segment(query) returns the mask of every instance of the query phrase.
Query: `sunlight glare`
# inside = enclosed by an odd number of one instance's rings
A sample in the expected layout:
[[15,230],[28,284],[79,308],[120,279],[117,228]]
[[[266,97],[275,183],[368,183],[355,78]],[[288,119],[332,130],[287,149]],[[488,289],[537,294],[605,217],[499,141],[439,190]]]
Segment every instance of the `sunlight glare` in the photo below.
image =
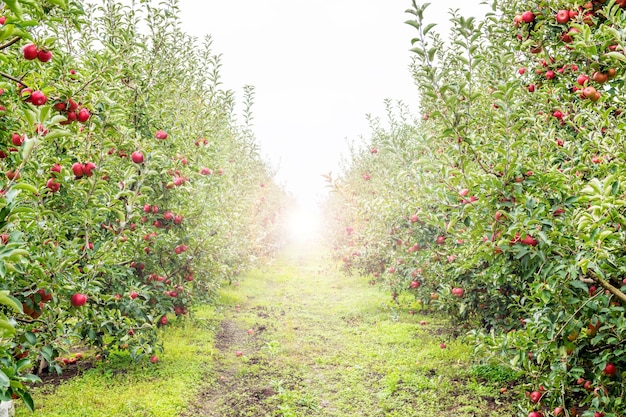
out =
[[321,230],[321,217],[318,208],[310,206],[308,207],[295,207],[289,216],[287,226],[287,232],[289,241],[296,242],[303,242],[315,240],[318,238]]

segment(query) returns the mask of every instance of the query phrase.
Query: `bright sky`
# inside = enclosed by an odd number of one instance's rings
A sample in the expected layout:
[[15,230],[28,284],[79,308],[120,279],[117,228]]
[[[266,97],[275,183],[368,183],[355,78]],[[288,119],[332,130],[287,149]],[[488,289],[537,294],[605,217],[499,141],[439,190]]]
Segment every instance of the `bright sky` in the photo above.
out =
[[[185,32],[200,38],[212,34],[215,52],[223,54],[222,76],[225,88],[234,89],[241,98],[243,84],[255,85],[256,93],[254,129],[263,155],[279,168],[278,180],[306,206],[315,204],[325,193],[321,174],[339,171],[340,156],[347,150],[346,139],[358,140],[361,135],[368,137],[367,115],[384,116],[384,99],[402,100],[417,110],[417,92],[409,72],[411,40],[417,32],[405,23],[411,16],[404,11],[412,5],[410,0],[179,0]],[[479,0],[438,0],[427,9],[428,21],[441,23],[440,30],[447,25],[448,10],[458,8],[466,15],[483,15]]]

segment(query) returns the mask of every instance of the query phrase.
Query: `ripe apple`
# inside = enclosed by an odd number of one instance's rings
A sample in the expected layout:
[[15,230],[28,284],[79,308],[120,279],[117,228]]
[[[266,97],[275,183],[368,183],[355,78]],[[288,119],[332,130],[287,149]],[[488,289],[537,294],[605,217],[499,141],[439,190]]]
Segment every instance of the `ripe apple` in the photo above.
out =
[[45,289],[39,289],[38,292],[41,298],[41,301],[45,303],[51,301],[52,299],[52,293],[47,292]]
[[167,132],[166,132],[162,130],[157,130],[155,134],[156,139],[164,140],[167,139],[168,135]]
[[609,376],[614,376],[616,373],[616,369],[615,365],[611,363],[607,363],[604,369],[604,373]]
[[159,320],[159,324],[163,326],[168,324],[168,319],[164,314]]
[[202,175],[209,175],[213,172],[209,169],[210,168],[205,167],[201,168],[200,173]]
[[72,295],[71,300],[71,305],[74,307],[80,307],[84,305],[87,301],[88,297],[85,295],[81,293],[76,293]]
[[539,391],[533,391],[530,395],[529,397],[531,401],[535,404],[536,404],[540,401],[543,394]]
[[521,14],[521,20],[526,23],[531,23],[535,20],[535,16],[531,11],[527,11]]
[[132,299],[136,299],[138,295],[136,291],[132,291],[130,294],[130,298]]
[[462,298],[464,294],[464,290],[462,288],[456,287],[451,290],[452,294],[460,298],[461,296]]
[[410,219],[409,217],[411,223],[415,223],[419,221],[419,216],[416,214],[414,214],[410,216]]
[[151,363],[157,363],[159,360],[158,356],[154,355],[150,358]]
[[522,238],[521,243],[525,245],[531,246],[535,246],[539,243],[530,235],[527,235],[523,240]]
[[78,112],[77,119],[78,121],[82,123],[86,122],[90,117],[90,113],[88,109],[84,108],[83,108]]
[[83,165],[83,172],[85,176],[90,177],[94,174],[93,173],[92,170],[96,169],[96,165],[92,162],[88,162]]
[[17,133],[13,133],[11,137],[11,141],[14,146],[20,146],[23,144],[24,140],[24,136],[20,135]]
[[143,153],[139,151],[136,151],[131,154],[131,159],[134,163],[139,164],[143,163],[144,161],[144,157]]
[[59,191],[61,186],[61,184],[57,182],[56,182],[54,178],[51,178],[47,180],[46,187],[53,193],[55,193]]
[[0,16],[0,25],[4,25],[6,21],[6,17],[4,16]]
[[535,91],[535,86],[534,84],[530,84],[527,88],[530,93],[531,91],[531,93]]
[[592,79],[600,84],[603,84],[607,82],[609,77],[608,78],[608,74],[598,71],[597,71],[592,74]]
[[553,112],[553,117],[554,117],[559,120],[562,120],[564,116],[564,115],[561,110],[557,110]]
[[442,349],[446,349],[446,344],[442,342],[443,343],[440,343],[439,347]]
[[543,417],[543,414],[539,412],[535,411],[533,411],[528,414],[528,417]]
[[559,10],[556,15],[556,19],[557,23],[562,24],[563,24],[567,23],[570,19],[570,14],[569,10]]
[[237,357],[241,357],[243,354],[243,352],[241,351],[236,351],[235,354]]
[[29,44],[24,47],[22,51],[23,53],[23,57],[28,60],[33,60],[37,58],[38,53],[38,49],[36,45],[34,44]]
[[30,96],[30,101],[33,105],[38,106],[44,105],[47,101],[47,98],[44,93],[38,90],[35,91],[34,90]]
[[410,285],[410,287],[414,289],[419,288],[420,284],[418,281],[412,281]]
[[37,54],[37,57],[40,62],[49,62],[52,58],[52,53],[53,52],[42,49],[43,50],[39,50]]
[[554,71],[550,70],[548,70],[545,75],[546,79],[551,80],[555,78],[555,75]]
[[248,332],[249,336],[250,335],[254,334],[254,330],[253,329],[249,329]]
[[588,76],[584,74],[580,74],[577,78],[577,83],[582,86],[583,86],[589,81],[589,77]]

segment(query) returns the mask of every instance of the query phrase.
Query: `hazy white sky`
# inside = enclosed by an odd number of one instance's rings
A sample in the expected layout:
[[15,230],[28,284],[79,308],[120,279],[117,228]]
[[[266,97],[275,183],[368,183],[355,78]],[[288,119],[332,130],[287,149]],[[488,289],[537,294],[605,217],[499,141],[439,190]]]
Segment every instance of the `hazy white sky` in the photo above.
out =
[[[223,54],[222,76],[225,87],[237,91],[239,98],[246,83],[256,87],[255,132],[263,153],[280,170],[277,179],[304,204],[316,203],[325,192],[321,174],[338,171],[340,156],[346,149],[346,139],[355,140],[368,134],[366,115],[383,116],[385,98],[400,99],[417,110],[417,92],[409,72],[411,39],[417,32],[403,22],[411,17],[404,11],[411,6],[411,0],[180,0],[181,16],[187,33],[199,37],[209,34],[213,35],[215,52]],[[479,6],[481,0],[438,0],[427,11],[428,20],[446,25],[449,9],[461,9],[464,15],[483,15],[486,9]]]

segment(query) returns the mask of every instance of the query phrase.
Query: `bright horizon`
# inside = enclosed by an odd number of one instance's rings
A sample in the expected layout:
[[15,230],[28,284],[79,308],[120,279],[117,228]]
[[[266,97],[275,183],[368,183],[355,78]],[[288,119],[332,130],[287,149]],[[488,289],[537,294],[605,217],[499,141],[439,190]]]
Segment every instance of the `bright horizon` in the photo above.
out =
[[[244,0],[234,2],[181,0],[180,4],[183,27],[186,32],[201,39],[208,34],[212,35],[214,52],[222,55],[221,74],[224,88],[232,89],[241,100],[244,85],[255,86],[254,129],[263,156],[279,169],[276,180],[295,196],[303,207],[313,207],[326,193],[321,174],[338,173],[341,155],[347,152],[347,141],[356,141],[369,135],[367,115],[384,118],[384,99],[401,100],[416,112],[418,107],[417,91],[408,68],[411,61],[410,42],[416,30],[403,22],[412,17],[404,12],[412,3],[408,0],[392,0],[364,2],[356,0],[320,0],[313,9],[303,1],[273,0],[263,2]],[[438,23],[438,30],[447,30],[448,10],[460,8],[464,15],[478,15],[480,0],[455,0],[438,2],[427,9],[427,20]]]

